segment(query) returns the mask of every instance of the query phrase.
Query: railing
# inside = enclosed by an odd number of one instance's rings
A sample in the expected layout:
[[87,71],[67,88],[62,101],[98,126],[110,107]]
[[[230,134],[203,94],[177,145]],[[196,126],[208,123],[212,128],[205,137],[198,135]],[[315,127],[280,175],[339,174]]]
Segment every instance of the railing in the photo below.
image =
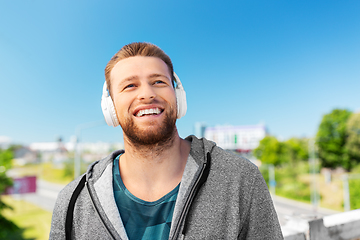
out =
[[332,215],[326,216],[320,219],[312,220],[308,222],[299,220],[282,228],[284,237],[285,240],[356,240],[360,239],[360,209],[355,210]]

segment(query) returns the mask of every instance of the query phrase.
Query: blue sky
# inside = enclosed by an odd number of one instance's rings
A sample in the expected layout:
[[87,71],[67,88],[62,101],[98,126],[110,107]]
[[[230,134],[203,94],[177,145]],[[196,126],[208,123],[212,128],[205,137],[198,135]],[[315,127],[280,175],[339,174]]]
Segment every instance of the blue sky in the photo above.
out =
[[[250,125],[264,123],[271,134],[284,139],[292,137],[314,136],[323,115],[335,108],[345,108],[352,111],[359,111],[360,104],[360,1],[335,1],[331,0],[307,1],[264,0],[254,1],[245,0],[231,1],[164,1],[77,1],[13,0],[0,2],[0,136],[9,136],[14,142],[23,143],[54,141],[59,136],[68,142],[79,124],[103,120],[100,101],[106,63],[123,45],[136,41],[152,42],[162,48],[172,59],[176,72],[182,81],[187,94],[188,114],[177,123],[181,137],[194,133],[193,127],[195,122],[206,122],[208,126],[223,125]],[[122,129],[104,126],[83,130],[82,141],[122,142]]]

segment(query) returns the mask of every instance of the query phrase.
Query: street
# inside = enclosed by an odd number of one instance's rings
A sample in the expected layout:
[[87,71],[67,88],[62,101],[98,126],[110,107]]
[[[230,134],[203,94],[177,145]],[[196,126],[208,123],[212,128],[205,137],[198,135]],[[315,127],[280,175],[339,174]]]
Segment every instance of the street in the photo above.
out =
[[317,218],[321,218],[325,216],[335,214],[339,212],[322,208],[313,209],[315,208],[312,205],[284,198],[277,196],[273,196],[273,200],[274,204],[281,226],[283,226],[291,219],[300,219],[309,220]]
[[57,196],[60,191],[64,186],[62,185],[51,183],[45,181],[39,180],[37,180],[37,192],[35,193],[31,193],[19,195],[12,195],[17,199],[21,199],[32,203],[39,206],[44,209],[48,211],[52,212],[54,207]]

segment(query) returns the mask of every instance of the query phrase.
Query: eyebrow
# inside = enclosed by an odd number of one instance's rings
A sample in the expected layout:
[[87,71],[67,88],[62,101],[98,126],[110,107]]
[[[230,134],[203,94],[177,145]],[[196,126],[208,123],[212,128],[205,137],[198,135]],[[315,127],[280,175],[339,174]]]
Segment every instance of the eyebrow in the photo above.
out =
[[165,78],[169,80],[170,80],[167,76],[162,74],[158,74],[154,73],[155,74],[152,74],[148,77],[151,78],[164,77]]
[[137,80],[139,77],[135,75],[136,76],[131,76],[126,78],[121,81],[121,83],[130,81],[135,80]]
[[131,82],[131,81],[139,79],[139,77],[137,76],[132,76],[128,77],[124,79],[118,84],[117,88],[120,90],[122,85],[126,84],[127,82]]

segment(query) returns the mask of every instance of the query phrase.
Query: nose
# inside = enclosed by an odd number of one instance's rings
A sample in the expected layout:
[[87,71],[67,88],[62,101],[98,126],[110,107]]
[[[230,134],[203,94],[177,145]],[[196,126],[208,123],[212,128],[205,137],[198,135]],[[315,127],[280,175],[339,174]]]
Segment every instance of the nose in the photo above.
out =
[[156,96],[156,94],[152,86],[153,85],[147,84],[143,84],[139,87],[139,91],[138,98],[140,100],[150,100],[155,98]]

